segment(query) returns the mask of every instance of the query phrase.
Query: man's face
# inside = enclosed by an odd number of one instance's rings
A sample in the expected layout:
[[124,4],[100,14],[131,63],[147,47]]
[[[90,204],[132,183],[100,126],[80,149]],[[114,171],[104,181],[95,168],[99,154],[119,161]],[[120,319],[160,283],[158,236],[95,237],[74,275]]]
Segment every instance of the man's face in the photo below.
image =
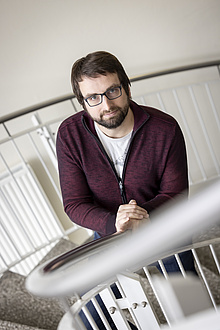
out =
[[[119,127],[124,120],[128,112],[129,108],[129,98],[122,87],[121,91],[122,95],[115,99],[109,100],[104,94],[102,98],[102,102],[98,105],[91,107],[84,100],[84,107],[93,120],[100,125],[105,127],[109,129],[113,129]],[[120,82],[118,78],[117,74],[110,74],[110,73],[105,76],[103,75],[99,75],[95,78],[83,77],[82,82],[79,82],[79,86],[84,99],[90,96],[97,94],[101,94],[109,90],[112,88],[120,86]]]

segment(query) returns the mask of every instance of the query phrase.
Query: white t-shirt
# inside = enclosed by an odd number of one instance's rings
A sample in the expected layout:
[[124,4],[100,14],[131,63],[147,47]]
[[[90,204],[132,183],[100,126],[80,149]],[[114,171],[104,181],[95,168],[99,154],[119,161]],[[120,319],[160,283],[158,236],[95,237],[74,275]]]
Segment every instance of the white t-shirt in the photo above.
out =
[[108,155],[112,161],[115,167],[116,171],[120,178],[122,178],[123,167],[130,143],[131,135],[132,135],[132,131],[128,134],[125,136],[121,138],[112,138],[105,135],[99,128],[95,122],[95,128],[99,138]]

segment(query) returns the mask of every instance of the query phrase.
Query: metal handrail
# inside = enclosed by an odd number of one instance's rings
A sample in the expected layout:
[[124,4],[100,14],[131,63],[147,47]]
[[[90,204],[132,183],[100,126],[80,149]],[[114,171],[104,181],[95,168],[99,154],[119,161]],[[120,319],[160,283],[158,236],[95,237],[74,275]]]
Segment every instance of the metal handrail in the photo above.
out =
[[[87,258],[88,254],[91,258],[91,256],[109,248],[111,248],[112,244],[117,243],[118,239],[119,239],[124,235],[129,235],[128,231],[120,234],[114,234],[82,245],[60,255],[47,263],[43,268],[43,273],[48,273],[60,270],[67,265],[73,264],[73,263],[77,262],[83,258]],[[180,247],[176,249],[169,250],[169,252],[165,251],[164,252],[162,259],[169,257],[175,254],[179,254],[183,252],[188,251],[192,249],[198,249],[210,245],[216,244],[220,244],[220,237],[214,238],[203,241],[195,242],[193,244]],[[157,260],[152,261],[156,262]]]
[[123,235],[127,235],[127,231],[123,233],[110,235],[84,244],[64,253],[51,261],[48,262],[43,269],[43,273],[48,273],[58,269],[59,268],[63,266],[64,266],[70,262],[77,261],[83,257],[84,259],[86,255],[88,252],[89,254],[90,255],[95,254],[104,249],[106,250],[109,246],[111,247],[114,242],[117,242],[118,236],[122,237]]
[[[34,294],[42,296],[63,296],[68,295],[74,292],[80,294],[89,290],[93,287],[113,277],[118,273],[126,269],[133,271],[143,267],[143,264],[150,264],[156,260],[162,259],[171,251],[178,246],[184,245],[185,242],[191,239],[193,234],[196,234],[198,230],[206,229],[211,225],[219,221],[220,207],[219,201],[220,181],[218,180],[203,191],[193,197],[190,201],[186,201],[171,203],[169,208],[162,208],[159,213],[155,215],[154,220],[149,225],[145,226],[128,236],[118,237],[117,244],[111,244],[108,249],[101,251],[100,250],[90,258],[89,252],[82,259],[80,257],[77,262],[69,262],[62,267],[56,266],[56,271],[46,272],[43,271],[48,262],[36,269],[26,280],[26,288]],[[207,222],[207,212],[209,217]],[[178,227],[176,222],[178,217]],[[89,277],[87,276],[89,268]],[[169,227],[169,231],[165,230]]]
[[[0,124],[2,124],[8,121],[29,113],[39,110],[43,108],[47,107],[63,102],[74,99],[75,97],[74,93],[70,93],[65,95],[48,100],[25,108],[12,113],[12,114],[7,115],[0,117]],[[217,61],[202,62],[202,63],[183,66],[168,69],[154,72],[147,74],[140,75],[130,78],[130,82],[134,82],[142,80],[161,76],[180,72],[193,70],[198,69],[215,66],[220,66],[220,60],[215,60]]]
[[157,77],[170,74],[187,71],[198,69],[215,66],[220,66],[220,60],[215,60],[217,61],[204,62],[202,63],[189,65],[177,67],[175,68],[167,69],[160,71],[147,74],[140,75],[132,78],[129,80],[132,82],[143,80],[145,79]]

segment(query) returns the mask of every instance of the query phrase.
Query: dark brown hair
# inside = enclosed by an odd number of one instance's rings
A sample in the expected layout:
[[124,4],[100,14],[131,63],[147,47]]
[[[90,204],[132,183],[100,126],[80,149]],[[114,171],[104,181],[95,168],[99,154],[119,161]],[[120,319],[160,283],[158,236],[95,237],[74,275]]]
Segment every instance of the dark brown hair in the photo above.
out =
[[107,52],[103,51],[96,51],[98,52],[91,53],[86,56],[81,58],[74,63],[72,67],[71,78],[71,82],[74,93],[78,101],[82,105],[84,105],[84,101],[79,86],[79,82],[81,82],[84,76],[86,77],[95,78],[99,75],[105,75],[108,73],[117,73],[120,82],[129,98],[129,88],[130,82],[128,77],[122,65],[115,56]]

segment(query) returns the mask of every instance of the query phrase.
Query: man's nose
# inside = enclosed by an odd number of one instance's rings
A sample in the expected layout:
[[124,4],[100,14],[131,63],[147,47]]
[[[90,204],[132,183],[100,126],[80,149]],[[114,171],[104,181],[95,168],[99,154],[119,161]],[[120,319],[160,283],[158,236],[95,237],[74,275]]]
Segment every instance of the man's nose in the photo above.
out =
[[108,110],[112,105],[112,101],[108,99],[104,94],[103,97],[102,103],[106,110]]

